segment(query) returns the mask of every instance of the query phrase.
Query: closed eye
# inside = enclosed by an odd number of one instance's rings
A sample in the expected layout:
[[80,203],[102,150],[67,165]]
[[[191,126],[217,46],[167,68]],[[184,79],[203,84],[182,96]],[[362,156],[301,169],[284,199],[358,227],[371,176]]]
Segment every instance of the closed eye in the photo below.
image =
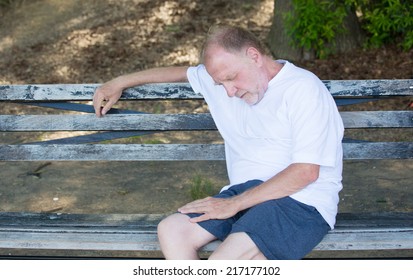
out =
[[222,81],[224,82],[218,82],[214,80],[214,85],[218,86],[222,86],[225,82],[231,82],[236,79],[237,75],[238,74],[233,74],[232,76],[228,76]]

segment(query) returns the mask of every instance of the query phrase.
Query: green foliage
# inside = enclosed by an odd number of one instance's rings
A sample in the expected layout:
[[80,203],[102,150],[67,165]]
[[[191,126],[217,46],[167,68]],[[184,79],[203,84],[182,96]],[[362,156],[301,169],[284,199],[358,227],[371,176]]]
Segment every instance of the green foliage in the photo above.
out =
[[292,0],[293,8],[291,12],[285,14],[287,33],[293,41],[292,42],[295,46],[302,47],[307,50],[313,50],[319,58],[324,58],[330,54],[334,45],[334,41],[337,35],[345,31],[342,23],[348,12],[353,11],[358,11],[360,22],[363,29],[367,31],[369,46],[380,46],[384,44],[401,40],[402,47],[406,50],[413,48],[413,2],[409,0],[347,0],[343,1],[335,0]]
[[362,11],[364,23],[363,25],[365,29],[369,34],[369,44],[376,47],[390,42],[394,42],[395,39],[401,39],[401,46],[406,50],[413,48],[413,1],[393,0],[371,1],[365,0],[363,1],[359,1],[359,9]]
[[323,0],[293,0],[293,11],[285,14],[285,18],[287,25],[287,34],[293,39],[293,43],[308,50],[314,50],[319,58],[325,58],[331,51],[331,47],[334,43],[334,39],[339,32],[344,32],[344,28],[342,27],[342,23],[347,13],[346,7],[343,3],[339,5],[339,1]]
[[215,192],[215,187],[213,183],[208,179],[200,175],[195,175],[192,179],[192,183],[190,189],[190,195],[193,200],[204,198],[210,196],[212,196]]

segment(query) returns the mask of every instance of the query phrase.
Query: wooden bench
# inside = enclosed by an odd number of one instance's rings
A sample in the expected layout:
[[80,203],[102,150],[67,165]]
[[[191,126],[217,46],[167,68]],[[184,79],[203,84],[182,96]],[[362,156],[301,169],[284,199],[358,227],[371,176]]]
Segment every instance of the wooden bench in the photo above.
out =
[[[46,142],[19,144],[4,143],[0,145],[0,161],[173,161],[224,160],[224,149],[222,144],[199,143],[195,144],[91,144],[86,142],[106,141],[115,138],[165,131],[216,130],[215,125],[209,114],[151,114],[117,110],[103,118],[95,118],[91,105],[79,104],[78,101],[91,101],[96,85],[0,85],[0,101],[58,108],[86,112],[82,114],[77,113],[52,115],[0,115],[0,131],[6,132],[67,131],[101,131],[102,133]],[[7,257],[20,254],[28,255],[57,254],[81,256],[116,256],[161,257],[155,228],[164,214],[95,214],[37,213],[3,212],[0,216],[0,254]],[[386,250],[403,250],[412,253],[413,245],[413,212],[386,213],[339,213],[336,226],[313,251],[320,252]],[[339,106],[380,99],[413,96],[413,80],[360,80],[356,81],[324,81]],[[375,142],[348,140],[343,141],[345,160],[375,160],[388,159],[411,160],[413,156],[413,142],[412,138],[402,142]],[[366,129],[379,128],[413,129],[413,110],[403,109],[395,111],[340,111],[346,128]],[[125,90],[122,100],[170,100],[177,102],[184,100],[202,100],[201,96],[194,93],[188,84],[153,84]],[[218,242],[213,242],[202,249],[205,254],[216,248]]]

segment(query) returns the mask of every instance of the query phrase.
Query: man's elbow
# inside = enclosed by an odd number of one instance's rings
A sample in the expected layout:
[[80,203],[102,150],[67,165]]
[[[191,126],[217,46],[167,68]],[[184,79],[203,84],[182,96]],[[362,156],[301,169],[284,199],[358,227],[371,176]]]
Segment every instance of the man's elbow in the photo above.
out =
[[316,181],[319,177],[320,166],[315,164],[301,164],[301,169],[303,173],[302,176],[308,185]]

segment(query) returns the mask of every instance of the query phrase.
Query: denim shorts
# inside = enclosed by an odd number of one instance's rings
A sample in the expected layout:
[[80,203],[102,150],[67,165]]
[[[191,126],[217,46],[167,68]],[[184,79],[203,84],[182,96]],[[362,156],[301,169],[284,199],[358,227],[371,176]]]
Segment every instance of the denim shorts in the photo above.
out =
[[[229,234],[239,232],[246,232],[267,259],[301,259],[306,255],[320,242],[331,228],[315,208],[288,197],[279,199],[271,200],[259,204],[238,213],[233,217],[221,220],[209,220],[198,223],[201,226],[220,240],[224,240]],[[228,198],[239,194],[262,183],[260,180],[252,180],[245,183],[233,186],[215,196],[219,198]],[[202,214],[187,214],[191,217],[195,217]]]

